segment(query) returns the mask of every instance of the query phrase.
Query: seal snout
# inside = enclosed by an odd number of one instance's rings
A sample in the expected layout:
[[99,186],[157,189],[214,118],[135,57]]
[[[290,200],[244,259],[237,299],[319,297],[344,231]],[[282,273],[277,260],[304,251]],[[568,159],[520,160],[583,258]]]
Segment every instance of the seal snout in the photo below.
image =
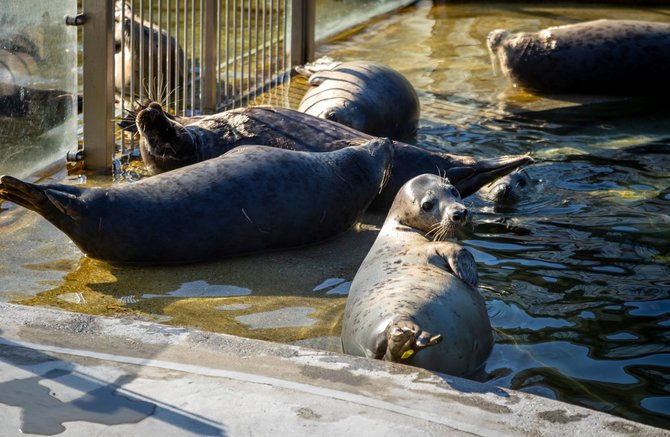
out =
[[451,213],[450,219],[455,223],[463,223],[467,221],[469,213],[468,212],[467,208],[466,208],[462,206],[455,208]]

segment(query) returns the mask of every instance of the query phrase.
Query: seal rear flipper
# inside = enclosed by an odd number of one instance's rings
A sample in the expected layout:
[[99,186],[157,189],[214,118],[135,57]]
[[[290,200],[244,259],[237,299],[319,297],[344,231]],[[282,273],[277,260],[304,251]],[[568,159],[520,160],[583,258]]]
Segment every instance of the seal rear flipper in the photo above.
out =
[[41,187],[25,182],[10,176],[0,176],[0,197],[4,199],[31,210],[41,213],[41,207],[47,200]]
[[36,212],[51,221],[61,221],[63,214],[73,219],[80,217],[82,211],[85,206],[78,198],[76,194],[79,191],[77,187],[70,187],[63,185],[42,186],[25,182],[10,176],[2,176],[0,179],[0,197]]
[[[398,319],[390,323],[382,335],[383,340],[378,342],[377,352],[375,356],[386,361],[405,363],[409,362],[412,356],[422,349],[437,344],[442,341],[442,334],[433,335],[429,332],[422,329],[419,325],[408,319]],[[386,344],[383,356],[379,356],[381,351],[379,346]]]

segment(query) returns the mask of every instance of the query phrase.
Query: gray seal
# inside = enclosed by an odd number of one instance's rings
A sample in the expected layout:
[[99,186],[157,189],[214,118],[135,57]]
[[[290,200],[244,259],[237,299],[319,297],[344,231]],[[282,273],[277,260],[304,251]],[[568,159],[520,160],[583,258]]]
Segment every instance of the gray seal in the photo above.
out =
[[371,135],[401,139],[409,137],[417,130],[420,113],[419,99],[411,83],[399,72],[383,64],[369,61],[335,62],[329,58],[323,58],[312,64],[308,64],[297,70],[308,77],[311,87],[304,96],[299,106],[298,111],[337,122]]
[[[140,148],[143,161],[150,174],[156,174],[221,155],[241,145],[257,144],[286,149],[315,152],[331,151],[347,146],[349,141],[361,137],[369,139],[373,137],[333,121],[322,119],[290,109],[274,107],[248,107],[223,112],[209,116],[183,119],[164,112],[159,102],[152,102],[138,112],[134,118],[137,128],[141,135]],[[394,142],[394,157],[390,179],[372,205],[372,209],[387,210],[400,187],[412,177],[425,173],[443,172],[464,196],[469,196],[485,185],[519,167],[534,162],[529,156],[521,155],[479,160],[469,156],[433,152],[400,142]]]
[[575,93],[621,95],[640,95],[667,94],[670,90],[670,59],[667,55],[670,51],[670,24],[628,20],[608,20],[604,19],[548,28],[534,33],[511,33],[499,29],[488,33],[487,42],[493,61],[497,58],[502,71],[515,86],[542,93]]
[[517,202],[526,196],[533,188],[533,183],[530,177],[524,169],[518,169],[481,188],[478,193],[479,197],[499,205],[510,204]]
[[479,370],[489,354],[493,344],[491,327],[484,300],[475,287],[478,281],[476,265],[473,256],[458,244],[444,240],[454,236],[457,230],[467,221],[468,213],[461,201],[458,191],[443,177],[426,174],[412,179],[403,186],[396,198],[377,238],[356,274],[350,288],[344,314],[342,330],[342,345],[345,353],[403,363],[458,376],[469,376]]
[[223,156],[130,184],[123,184],[110,187],[86,187],[57,184],[43,185],[30,184],[8,176],[0,177],[0,197],[37,212],[69,236],[84,253],[91,257],[117,263],[184,263],[312,244],[332,237],[348,229],[380,190],[392,160],[393,148],[389,139],[375,139],[328,153],[312,153],[257,146],[241,147]]

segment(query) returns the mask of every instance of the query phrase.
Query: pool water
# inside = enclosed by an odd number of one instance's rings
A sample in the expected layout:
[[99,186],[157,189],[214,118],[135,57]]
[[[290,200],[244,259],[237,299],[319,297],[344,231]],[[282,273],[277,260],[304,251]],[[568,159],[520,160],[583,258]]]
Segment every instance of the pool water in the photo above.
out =
[[662,106],[647,101],[586,96],[540,97],[512,88],[503,77],[494,76],[484,39],[490,30],[533,31],[544,27],[600,18],[648,20],[670,22],[670,8],[504,3],[432,5],[429,1],[389,19],[345,41],[336,41],[320,47],[319,52],[343,60],[366,59],[382,62],[402,72],[416,87],[422,103],[422,121],[415,143],[423,147],[479,156],[530,153],[538,162],[527,169],[536,188],[514,207],[497,208],[480,201],[467,199],[477,214],[474,232],[463,242],[475,255],[479,268],[480,288],[486,299],[497,341],[486,367],[490,382],[563,400],[670,429],[670,172],[670,114]]
[[[317,51],[342,60],[365,59],[382,62],[402,72],[415,85],[422,104],[421,126],[413,142],[424,148],[485,157],[529,153],[537,160],[528,170],[535,188],[515,206],[497,207],[476,198],[467,199],[476,223],[463,242],[478,262],[480,284],[495,331],[495,346],[486,366],[486,379],[500,385],[562,400],[670,429],[670,142],[669,112],[655,102],[586,96],[540,97],[510,87],[504,78],[494,75],[484,41],[491,29],[528,30],[598,18],[624,18],[670,22],[670,7],[638,7],[500,3],[436,4],[421,2],[346,39],[322,44]],[[119,267],[84,257],[68,239],[40,217],[6,203],[0,205],[0,299],[32,305],[47,305],[81,312],[144,319],[251,337],[336,350],[348,285],[374,239],[383,216],[366,214],[359,225],[339,238],[306,248],[194,265],[165,267]],[[306,85],[298,77],[290,85],[273,90],[256,102],[296,107]],[[50,177],[95,185],[109,183],[106,179],[59,174]]]

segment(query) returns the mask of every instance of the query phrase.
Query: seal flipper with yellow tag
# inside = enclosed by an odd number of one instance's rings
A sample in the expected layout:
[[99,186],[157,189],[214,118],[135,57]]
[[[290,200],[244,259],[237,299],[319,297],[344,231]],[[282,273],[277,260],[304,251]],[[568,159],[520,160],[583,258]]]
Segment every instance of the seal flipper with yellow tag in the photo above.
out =
[[426,331],[422,330],[420,326],[408,319],[402,319],[391,322],[380,336],[376,349],[375,358],[381,359],[394,362],[407,363],[418,352],[422,349],[437,344],[443,340],[441,334],[433,335]]

